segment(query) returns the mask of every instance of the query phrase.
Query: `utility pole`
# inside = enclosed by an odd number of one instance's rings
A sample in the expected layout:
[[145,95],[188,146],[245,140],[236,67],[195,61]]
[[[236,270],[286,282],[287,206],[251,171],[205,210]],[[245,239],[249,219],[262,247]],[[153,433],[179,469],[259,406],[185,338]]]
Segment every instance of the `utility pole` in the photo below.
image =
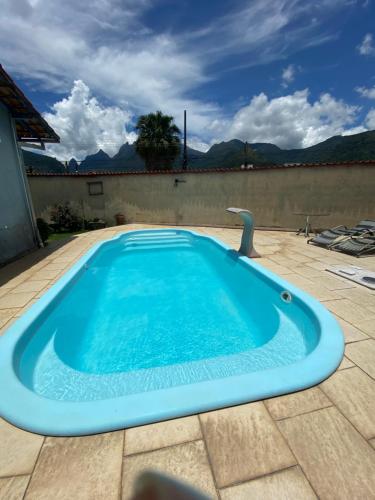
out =
[[186,133],[186,110],[184,110],[184,133],[183,152],[183,156],[182,169],[185,170],[187,169],[187,165],[188,161],[187,156],[187,152]]

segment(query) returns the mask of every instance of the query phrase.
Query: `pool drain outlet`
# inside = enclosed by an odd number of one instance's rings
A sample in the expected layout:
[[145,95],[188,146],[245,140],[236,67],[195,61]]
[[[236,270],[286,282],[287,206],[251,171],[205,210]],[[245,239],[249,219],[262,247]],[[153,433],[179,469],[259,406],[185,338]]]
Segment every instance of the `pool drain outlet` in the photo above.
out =
[[287,291],[283,291],[281,294],[281,298],[284,302],[289,303],[292,301],[292,297],[290,293]]

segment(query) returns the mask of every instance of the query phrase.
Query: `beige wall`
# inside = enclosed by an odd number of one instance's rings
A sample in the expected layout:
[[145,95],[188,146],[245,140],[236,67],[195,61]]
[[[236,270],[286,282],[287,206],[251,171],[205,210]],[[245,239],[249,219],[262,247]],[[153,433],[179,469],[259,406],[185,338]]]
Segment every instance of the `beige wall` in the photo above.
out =
[[[78,212],[86,218],[98,217],[106,220],[109,225],[115,224],[114,215],[119,212],[124,213],[128,222],[204,225],[233,225],[238,223],[236,217],[225,212],[225,207],[236,206],[249,209],[254,213],[257,226],[288,228],[300,227],[303,217],[293,214],[299,212],[330,213],[327,217],[316,218],[313,222],[314,227],[327,227],[340,224],[354,224],[361,219],[375,218],[375,163],[370,165],[322,166],[231,172],[168,174],[97,176],[30,176],[29,180],[36,214],[48,219],[50,210],[54,204],[70,201]],[[103,181],[104,195],[89,196],[87,182]],[[187,181],[175,187],[174,178]]]

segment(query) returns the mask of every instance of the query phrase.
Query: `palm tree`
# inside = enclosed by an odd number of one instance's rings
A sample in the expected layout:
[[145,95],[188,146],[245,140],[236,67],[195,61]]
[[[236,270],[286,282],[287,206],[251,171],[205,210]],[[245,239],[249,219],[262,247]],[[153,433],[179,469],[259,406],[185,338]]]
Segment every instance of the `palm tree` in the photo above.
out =
[[172,116],[164,115],[160,110],[155,113],[151,113],[147,115],[143,115],[139,117],[136,127],[139,135],[135,143],[137,153],[143,158],[147,170],[169,170],[173,168],[173,163],[178,156],[180,151],[180,129],[173,123],[174,119]]

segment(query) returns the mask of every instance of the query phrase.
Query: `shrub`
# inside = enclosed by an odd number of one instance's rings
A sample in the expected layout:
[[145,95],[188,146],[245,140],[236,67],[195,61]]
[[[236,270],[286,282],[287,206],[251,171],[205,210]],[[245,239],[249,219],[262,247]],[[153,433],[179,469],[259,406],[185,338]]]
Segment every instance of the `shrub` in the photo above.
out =
[[72,210],[68,202],[63,205],[56,205],[51,212],[51,219],[53,222],[53,227],[57,232],[68,231],[68,232],[75,231],[82,229],[83,225],[83,219],[72,211]]
[[47,222],[42,218],[36,218],[37,226],[41,240],[42,240],[43,244],[45,244],[48,238],[52,231],[51,230]]

